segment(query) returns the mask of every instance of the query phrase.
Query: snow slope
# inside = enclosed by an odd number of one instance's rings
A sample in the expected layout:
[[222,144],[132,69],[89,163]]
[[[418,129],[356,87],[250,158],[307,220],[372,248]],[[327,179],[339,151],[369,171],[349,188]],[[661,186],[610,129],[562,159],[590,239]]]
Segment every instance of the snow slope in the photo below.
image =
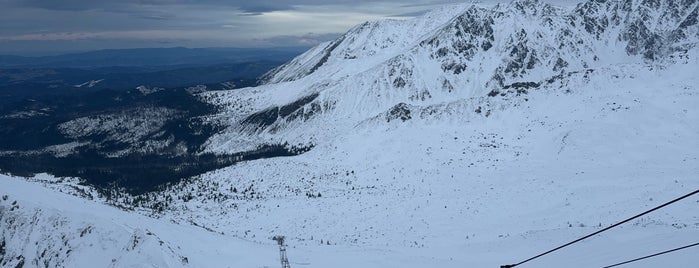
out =
[[[411,114],[412,119],[387,121],[382,117],[359,126],[353,131],[336,138],[330,145],[321,144],[301,156],[249,162],[210,173],[157,194],[153,198],[168,198],[169,209],[160,217],[181,222],[192,221],[209,228],[249,239],[262,241],[275,234],[286,234],[293,245],[321,245],[321,239],[334,245],[397,251],[410,255],[432,257],[445,262],[444,267],[487,267],[508,260],[528,257],[611,224],[699,188],[699,126],[699,119],[696,70],[699,66],[695,63],[653,69],[640,65],[617,66],[617,70],[602,70],[601,74],[570,81],[575,91],[569,93],[551,90],[530,93],[527,99],[493,112],[489,117],[459,118]],[[575,267],[600,266],[693,242],[699,233],[698,196],[648,216],[538,264],[546,268],[557,264]],[[682,268],[699,258],[695,248],[682,255],[661,259],[660,263],[673,262]],[[659,262],[648,262],[637,267],[657,267]],[[378,262],[365,267],[395,267]],[[462,252],[476,252],[484,254],[467,255]]]
[[[253,239],[283,233],[304,244],[327,242],[365,247],[433,248],[452,244],[447,241],[486,236],[488,243],[509,235],[522,236],[537,231],[581,232],[575,225],[589,231],[603,226],[677,195],[699,188],[697,107],[697,2],[688,1],[587,1],[569,12],[537,1],[517,1],[490,9],[471,5],[442,10],[408,21],[384,21],[360,25],[335,41],[312,50],[270,74],[269,85],[232,92],[215,92],[204,97],[227,108],[219,120],[229,123],[229,129],[211,139],[207,149],[214,152],[235,152],[267,143],[312,144],[315,148],[302,156],[250,162],[203,175],[196,180],[172,187],[168,195],[187,202],[172,202],[164,217],[198,222],[211,228]],[[688,212],[695,199],[676,212],[651,216],[635,226],[639,235],[649,232],[648,225],[675,230],[678,225],[696,232],[698,213]],[[395,37],[428,20],[449,17],[424,28],[429,32]]]
[[143,216],[131,211],[120,210],[114,207],[45,188],[37,183],[32,183],[0,174],[0,250],[0,267],[27,267],[258,267],[275,264],[276,248],[270,245],[262,245],[216,234],[194,226],[180,225]]
[[622,66],[629,64],[661,66],[684,62],[699,40],[698,3],[694,1],[587,1],[568,11],[534,0],[520,0],[486,9],[477,5],[464,5],[437,10],[424,16],[404,21],[387,20],[359,25],[331,43],[318,46],[267,75],[268,85],[229,92],[207,92],[202,97],[225,108],[218,119],[230,129],[211,138],[205,150],[220,153],[245,151],[268,143],[313,145],[332,142],[333,138],[355,130],[356,126],[371,118],[399,112],[406,105],[413,107],[412,113],[428,113],[436,117],[465,119],[482,116],[474,112],[480,105],[485,114],[526,98],[526,94],[537,89],[576,90],[568,81],[584,78],[594,71],[622,72]]
[[[121,195],[114,201],[152,219],[112,209],[100,215],[125,215],[97,224],[110,230],[124,219],[138,223],[118,232],[129,234],[149,227],[174,251],[151,243],[141,256],[156,266],[184,266],[179,256],[187,256],[192,266],[277,267],[273,235],[287,235],[293,267],[494,267],[522,260],[699,188],[699,50],[698,2],[694,1],[587,1],[568,11],[533,0],[520,0],[489,8],[467,5],[450,6],[411,20],[373,22],[359,25],[337,40],[317,47],[266,75],[267,85],[239,90],[201,93],[202,99],[221,106],[223,112],[207,120],[222,123],[228,128],[209,139],[204,152],[235,153],[270,144],[312,146],[312,150],[297,156],[248,161],[202,175],[142,196]],[[533,267],[590,267],[603,266],[695,242],[699,234],[699,196],[695,196],[606,233],[526,265]],[[635,267],[688,267],[699,261],[697,247],[638,263]],[[33,205],[34,196],[17,194],[21,207],[8,213],[14,218],[51,206],[57,211],[104,206],[88,203],[62,208],[50,201]],[[46,192],[42,188],[6,177],[1,192]],[[201,253],[206,249],[228,247],[245,251],[240,264],[228,263],[227,251]],[[16,227],[2,236],[23,237],[41,234],[50,237],[57,230],[34,231]],[[118,243],[103,243],[112,256],[126,256],[123,236]],[[69,216],[61,230],[83,228],[82,216]],[[55,193],[44,198],[80,201]],[[13,238],[12,246],[35,252]],[[112,237],[112,233],[103,230],[100,237]],[[194,243],[185,238],[191,236],[202,238]]]

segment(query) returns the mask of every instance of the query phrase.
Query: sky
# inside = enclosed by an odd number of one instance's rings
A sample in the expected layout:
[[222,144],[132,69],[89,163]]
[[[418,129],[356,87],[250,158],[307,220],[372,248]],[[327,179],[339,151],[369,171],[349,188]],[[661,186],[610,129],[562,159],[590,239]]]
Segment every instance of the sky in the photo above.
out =
[[[388,18],[409,18],[441,5],[470,0],[261,0],[0,0],[0,54],[34,56],[113,48],[170,47],[262,47],[311,46],[335,38],[355,25],[367,21]],[[505,0],[480,0],[485,3],[509,2]]]

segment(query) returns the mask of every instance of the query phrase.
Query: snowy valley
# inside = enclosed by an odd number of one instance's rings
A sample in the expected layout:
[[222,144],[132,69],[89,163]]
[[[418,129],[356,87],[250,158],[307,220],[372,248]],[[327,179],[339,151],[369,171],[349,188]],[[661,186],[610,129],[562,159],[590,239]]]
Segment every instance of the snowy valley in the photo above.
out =
[[[0,267],[279,267],[275,235],[286,235],[291,267],[498,267],[525,259],[693,191],[699,186],[699,1],[640,0],[589,0],[567,10],[534,0],[516,0],[511,3],[492,6],[469,4],[447,6],[408,20],[384,20],[358,25],[336,40],[318,46],[263,76],[264,85],[240,89],[192,93],[200,100],[220,108],[216,112],[198,119],[219,129],[198,148],[197,154],[234,156],[273,146],[285,147],[289,155],[245,161],[163,185],[155,190],[136,195],[116,188],[106,192],[70,179],[41,174],[28,178],[0,175]],[[699,196],[695,196],[520,267],[601,267],[699,241]],[[699,260],[699,249],[692,248],[634,263],[633,267],[690,267]],[[112,129],[89,129],[91,118],[64,124],[63,132],[80,136],[81,130],[125,132],[140,139],[146,135],[123,123],[120,116]],[[143,126],[153,125],[145,112]]]

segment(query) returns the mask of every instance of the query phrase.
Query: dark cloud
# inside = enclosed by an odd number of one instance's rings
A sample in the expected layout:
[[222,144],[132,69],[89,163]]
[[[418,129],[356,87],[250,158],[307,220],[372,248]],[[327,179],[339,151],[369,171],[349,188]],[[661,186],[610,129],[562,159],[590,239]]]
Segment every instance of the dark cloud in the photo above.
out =
[[381,1],[371,0],[200,0],[196,1],[190,0],[0,0],[1,3],[9,4],[15,6],[39,8],[53,10],[89,10],[98,9],[108,11],[129,6],[136,8],[143,5],[154,6],[181,5],[215,6],[240,9],[243,13],[260,13],[284,10],[293,10],[296,6],[331,5],[359,5],[369,3],[385,2],[400,3],[406,3],[418,5],[430,5],[453,2],[463,2],[458,0],[415,0],[411,1],[401,0],[385,0]]
[[178,5],[201,6],[215,6],[229,8],[235,8],[247,13],[258,13],[293,9],[293,5],[302,4],[317,4],[315,0],[297,0],[293,1],[281,0],[255,1],[256,0],[234,0],[230,1],[218,0],[204,0],[200,1],[182,0],[116,0],[112,1],[108,0],[2,0],[3,5],[18,7],[22,7],[37,8],[51,10],[81,11],[90,10],[117,11],[122,11],[127,8],[137,11],[139,7],[146,6],[167,6]]
[[429,9],[425,10],[423,10],[411,12],[404,13],[392,15],[392,17],[414,17],[423,15],[429,11]]
[[3,5],[15,7],[27,7],[44,9],[51,10],[79,11],[95,9],[110,9],[114,4],[116,2],[99,0],[92,1],[72,0],[57,0],[53,1],[49,0],[2,0]]
[[256,1],[247,1],[243,3],[235,4],[234,3],[234,7],[238,8],[247,13],[251,13],[258,14],[268,12],[283,10],[289,10],[294,8],[287,4],[260,3]]
[[176,19],[176,15],[172,13],[159,11],[142,11],[138,12],[125,12],[131,15],[132,17],[137,18],[148,20],[171,20]]
[[[308,46],[334,39],[354,25],[365,21],[391,17],[408,17],[419,16],[436,5],[457,2],[467,2],[473,0],[0,0],[0,53],[19,53],[35,51],[83,50],[88,49],[140,47],[171,45],[195,47],[220,46]],[[507,2],[511,0],[477,0],[484,3]],[[560,0],[567,3],[575,0]],[[557,0],[543,0],[558,3]]]

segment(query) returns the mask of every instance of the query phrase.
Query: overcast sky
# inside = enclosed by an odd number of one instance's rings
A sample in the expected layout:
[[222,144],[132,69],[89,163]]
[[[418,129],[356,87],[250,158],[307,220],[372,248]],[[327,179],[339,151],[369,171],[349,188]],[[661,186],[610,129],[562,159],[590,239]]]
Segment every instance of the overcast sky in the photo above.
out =
[[[310,46],[336,37],[358,23],[384,18],[405,18],[448,3],[463,2],[455,0],[212,0],[0,0],[0,54],[36,55],[111,48],[162,47],[184,46],[189,47],[233,47]],[[507,0],[480,0],[485,3],[510,2]]]

